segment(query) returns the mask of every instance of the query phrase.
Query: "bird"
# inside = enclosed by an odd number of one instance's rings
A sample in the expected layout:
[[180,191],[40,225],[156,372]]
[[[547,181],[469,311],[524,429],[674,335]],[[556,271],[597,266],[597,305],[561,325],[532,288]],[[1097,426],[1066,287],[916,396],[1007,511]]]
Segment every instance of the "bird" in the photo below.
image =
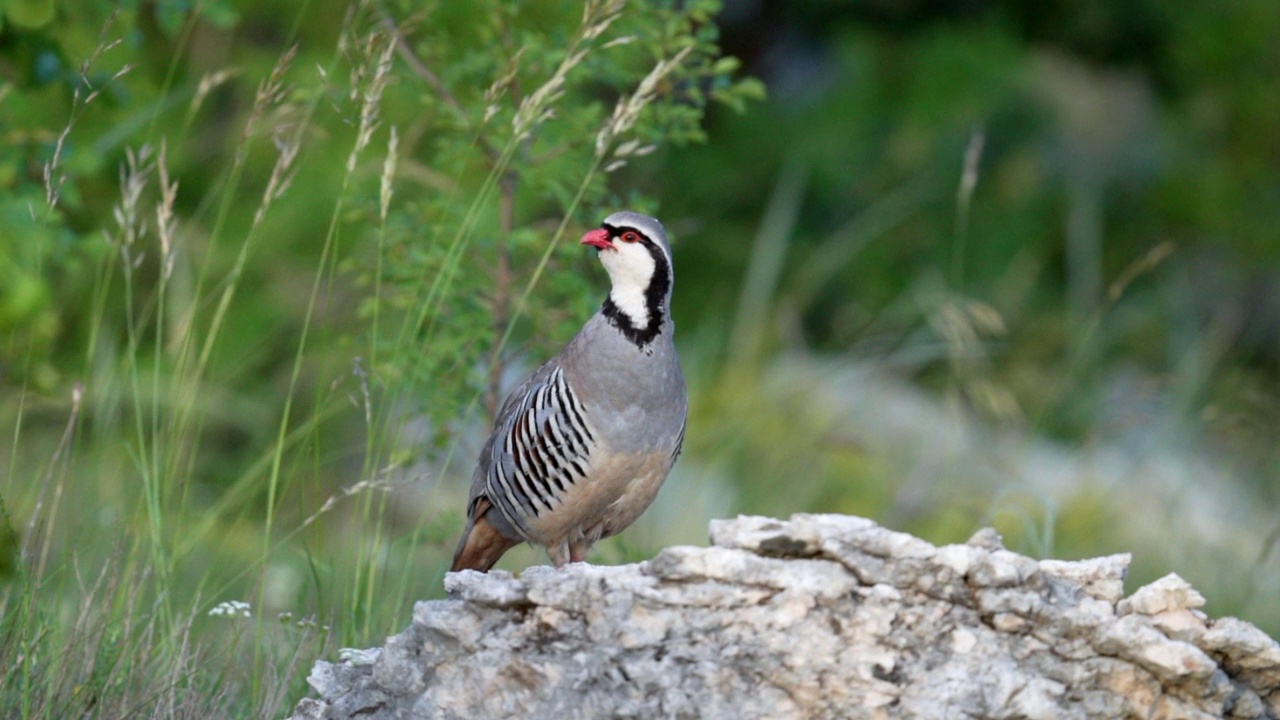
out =
[[682,451],[687,417],[687,387],[673,340],[674,325],[669,311],[674,282],[671,245],[659,220],[632,211],[619,211],[582,236],[581,245],[593,248],[610,278],[611,289],[599,309],[560,352],[540,366],[508,396],[495,417],[493,430],[481,449],[466,507],[466,523],[451,565],[451,572],[469,569],[487,572],[507,550],[523,542],[543,546],[557,569],[571,562],[582,562],[595,542],[622,532],[649,507]]

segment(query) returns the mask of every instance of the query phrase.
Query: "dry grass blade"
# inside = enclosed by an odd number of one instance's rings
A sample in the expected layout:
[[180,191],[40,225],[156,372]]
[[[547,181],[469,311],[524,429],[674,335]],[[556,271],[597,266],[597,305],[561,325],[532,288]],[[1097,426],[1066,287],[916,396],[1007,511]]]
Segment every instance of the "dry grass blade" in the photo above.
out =
[[1120,299],[1130,284],[1143,275],[1152,271],[1171,255],[1175,249],[1174,242],[1164,241],[1153,247],[1140,258],[1127,266],[1111,284],[1108,289],[1108,300],[1113,303]]
[[[74,89],[71,110],[67,123],[61,131],[55,144],[53,154],[43,167],[43,180],[45,188],[47,207],[52,210],[59,201],[61,188],[66,178],[60,171],[60,165],[66,141],[76,123],[86,108],[100,93],[101,88],[94,88],[88,77],[89,71],[102,54],[121,44],[121,39],[109,40],[108,33],[120,11],[117,7],[112,12],[100,30],[98,42],[90,56],[81,63],[79,73],[81,83],[88,92],[83,94],[80,85]],[[108,83],[119,79],[132,70],[133,65],[125,65],[110,77]]]
[[[374,34],[367,41],[371,57],[375,57],[371,70],[363,65],[358,66],[359,70],[352,72],[358,76],[353,78],[352,94],[360,93],[361,107],[359,124],[356,141],[348,157],[346,168],[348,173],[354,172],[358,157],[367,146],[379,124],[382,96],[391,76],[392,57],[396,48],[395,38]],[[369,81],[363,84],[363,92],[359,88],[359,76],[369,72]]]
[[155,166],[151,148],[145,145],[135,152],[132,148],[126,148],[126,162],[120,167],[119,174],[121,193],[121,201],[113,208],[113,216],[117,225],[117,233],[114,237],[114,243],[123,254],[128,270],[141,256],[134,256],[134,245],[148,233],[148,225],[140,210],[142,195],[148,183]]
[[951,263],[952,285],[958,288],[963,278],[963,260],[967,244],[969,221],[974,193],[978,183],[982,156],[986,140],[985,132],[980,128],[976,128],[971,133],[964,157],[964,164],[956,196],[956,212]]
[[379,204],[381,221],[385,225],[394,191],[393,186],[397,168],[398,134],[396,127],[392,126],[390,130],[386,157],[384,161],[382,174],[380,180]]
[[211,92],[225,84],[238,75],[237,71],[230,69],[224,69],[214,72],[205,74],[199,82],[188,110],[189,116],[197,113]]
[[[83,386],[77,382],[72,391],[71,400],[71,411],[61,438],[51,458],[28,522],[26,540],[21,552],[21,557],[28,562],[35,550],[34,544],[39,534],[37,528],[39,523],[44,522],[45,538],[40,548],[40,558],[36,568],[35,583],[38,585],[44,575],[54,524],[53,520],[63,491],[63,476],[58,472],[70,452],[79,420],[83,397]],[[47,498],[52,485],[52,499]],[[49,507],[46,514],[45,509],[45,502],[49,502]]]
[[237,162],[241,161],[247,149],[246,140],[255,136],[258,130],[258,125],[267,110],[283,103],[287,92],[284,82],[284,77],[298,51],[298,47],[294,45],[281,55],[268,78],[260,83],[255,95],[255,100],[249,117],[242,132],[242,140],[237,149]]
[[644,109],[649,104],[657,97],[659,85],[668,75],[682,64],[692,51],[693,47],[685,47],[670,58],[659,61],[640,83],[633,94],[620,98],[611,116],[596,135],[596,157],[603,159],[614,142],[633,127]]
[[161,247],[162,263],[162,278],[167,281],[171,275],[174,267],[176,246],[174,242],[177,230],[177,220],[174,209],[177,196],[178,180],[171,180],[167,164],[167,142],[162,141],[156,165],[159,173],[161,198],[156,205],[156,229]]

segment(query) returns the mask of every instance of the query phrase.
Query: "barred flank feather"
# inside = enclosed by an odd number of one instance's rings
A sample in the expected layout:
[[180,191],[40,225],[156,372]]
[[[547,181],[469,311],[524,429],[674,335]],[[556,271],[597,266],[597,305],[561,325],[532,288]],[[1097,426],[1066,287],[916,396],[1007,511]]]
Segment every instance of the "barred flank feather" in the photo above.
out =
[[530,388],[512,411],[500,420],[499,441],[492,444],[486,481],[486,495],[507,519],[524,535],[528,534],[527,521],[553,510],[561,503],[565,491],[585,477],[585,471],[595,439],[587,424],[583,407],[565,380],[563,369],[555,367],[545,381]]

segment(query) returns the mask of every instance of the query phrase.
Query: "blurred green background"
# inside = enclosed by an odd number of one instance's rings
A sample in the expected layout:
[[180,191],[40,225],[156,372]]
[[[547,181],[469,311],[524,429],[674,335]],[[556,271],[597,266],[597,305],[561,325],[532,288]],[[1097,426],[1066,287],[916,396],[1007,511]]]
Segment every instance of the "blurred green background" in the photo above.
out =
[[[570,337],[603,296],[605,274],[573,240],[614,208],[656,213],[675,237],[675,317],[693,405],[684,456],[656,504],[631,531],[598,547],[593,562],[637,561],[672,543],[704,543],[708,519],[740,513],[849,512],[946,544],[993,524],[1011,549],[1045,558],[1134,553],[1129,589],[1175,571],[1208,596],[1210,615],[1236,614],[1280,634],[1280,4],[1136,0],[791,1],[611,3],[533,3],[139,2],[0,2],[0,584],[0,666],[26,659],[3,688],[29,715],[95,712],[142,692],[156,716],[276,714],[299,697],[310,660],[339,646],[371,645],[404,626],[413,600],[436,596],[461,523],[472,460],[501,393]],[[208,614],[226,600],[250,601],[252,620]],[[518,549],[500,567],[546,562],[540,550]],[[630,124],[614,110],[637,98]]]

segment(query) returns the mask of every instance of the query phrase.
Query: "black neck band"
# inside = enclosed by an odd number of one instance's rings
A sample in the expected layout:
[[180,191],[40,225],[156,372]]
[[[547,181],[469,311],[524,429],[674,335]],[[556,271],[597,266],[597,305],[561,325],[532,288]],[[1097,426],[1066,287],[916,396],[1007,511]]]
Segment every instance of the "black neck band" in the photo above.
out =
[[639,348],[643,349],[660,334],[666,317],[663,302],[671,288],[672,278],[671,269],[663,250],[642,234],[642,243],[649,252],[654,262],[654,272],[644,293],[645,304],[648,316],[646,325],[638,325],[634,319],[615,304],[610,296],[604,301],[601,311],[613,326]]

